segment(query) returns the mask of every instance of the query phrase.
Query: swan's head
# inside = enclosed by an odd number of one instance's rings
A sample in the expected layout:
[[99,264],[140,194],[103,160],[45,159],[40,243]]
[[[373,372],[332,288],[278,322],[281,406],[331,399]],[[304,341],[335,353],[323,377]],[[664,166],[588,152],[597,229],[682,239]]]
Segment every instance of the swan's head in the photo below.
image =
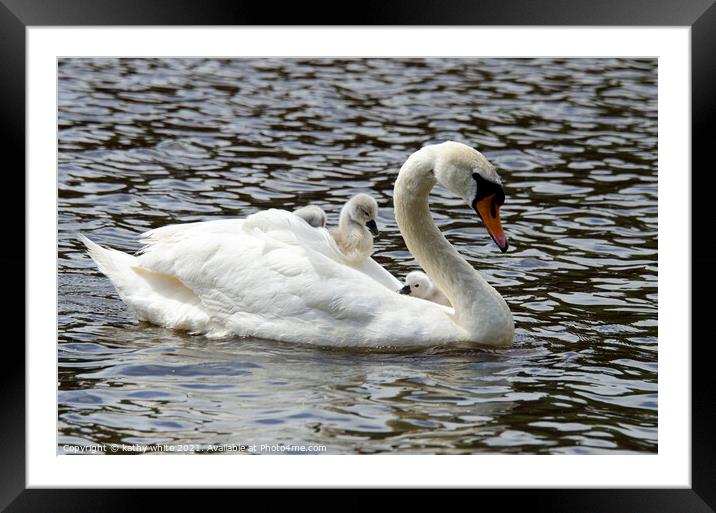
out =
[[349,218],[356,223],[367,228],[373,236],[379,235],[379,233],[376,222],[378,211],[378,205],[375,199],[366,194],[358,194],[349,200],[345,206],[344,210]]
[[420,271],[412,271],[406,276],[404,285],[398,292],[404,295],[411,295],[420,298],[426,298],[432,285],[430,278],[424,273]]
[[313,205],[309,205],[304,207],[294,210],[294,214],[303,219],[310,225],[317,228],[322,228],[326,226],[326,214],[320,207]]
[[436,180],[442,185],[455,194],[463,198],[469,206],[475,210],[485,225],[491,237],[503,253],[508,250],[508,242],[502,227],[499,214],[500,208],[504,202],[505,197],[501,182],[494,166],[478,151],[466,145],[452,141],[448,141],[443,143],[431,146],[434,153],[434,160],[433,169]]

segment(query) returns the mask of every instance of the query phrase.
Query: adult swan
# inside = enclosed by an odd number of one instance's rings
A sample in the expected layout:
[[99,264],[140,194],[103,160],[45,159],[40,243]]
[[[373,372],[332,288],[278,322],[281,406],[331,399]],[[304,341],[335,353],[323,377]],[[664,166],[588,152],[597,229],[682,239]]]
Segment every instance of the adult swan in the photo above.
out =
[[396,293],[402,284],[371,259],[358,267],[345,260],[326,229],[310,227],[304,220],[284,210],[271,209],[240,219],[231,219],[167,226],[143,234],[144,249],[136,256],[104,248],[82,237],[98,267],[109,277],[121,297],[141,319],[167,327],[218,336],[234,335],[329,346],[379,348],[401,348],[444,345],[508,346],[512,342],[514,327],[511,313],[504,299],[450,244],[435,225],[429,212],[428,196],[436,182],[462,198],[480,215],[496,245],[504,252],[508,244],[500,223],[499,210],[505,197],[495,168],[481,153],[465,145],[450,141],[425,147],[411,155],[402,167],[395,183],[394,200],[396,220],[409,250],[435,283],[448,297],[455,309]]

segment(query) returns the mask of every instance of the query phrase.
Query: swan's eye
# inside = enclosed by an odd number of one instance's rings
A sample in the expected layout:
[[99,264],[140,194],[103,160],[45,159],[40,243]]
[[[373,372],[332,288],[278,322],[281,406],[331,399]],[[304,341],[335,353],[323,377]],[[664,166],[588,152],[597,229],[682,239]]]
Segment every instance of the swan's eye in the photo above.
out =
[[419,284],[417,284],[416,283],[415,288],[418,288],[419,286]]

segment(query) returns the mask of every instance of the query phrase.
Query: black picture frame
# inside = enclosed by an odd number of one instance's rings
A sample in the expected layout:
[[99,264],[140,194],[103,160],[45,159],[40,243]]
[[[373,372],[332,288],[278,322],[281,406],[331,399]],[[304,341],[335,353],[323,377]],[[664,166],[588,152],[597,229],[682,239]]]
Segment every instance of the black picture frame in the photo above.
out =
[[[473,492],[499,501],[502,511],[528,506],[531,511],[570,512],[602,511],[607,512],[671,511],[706,512],[716,509],[716,397],[709,352],[712,342],[704,327],[709,315],[709,302],[696,300],[710,291],[713,282],[714,244],[708,222],[713,215],[709,212],[711,188],[705,186],[704,175],[713,171],[713,163],[708,161],[713,143],[708,130],[716,113],[716,0],[463,0],[361,1],[360,7],[347,10],[303,2],[285,3],[279,8],[268,2],[164,0],[0,0],[0,146],[5,162],[3,183],[10,196],[25,201],[25,153],[25,31],[29,26],[146,25],[557,25],[686,26],[691,27],[692,119],[692,171],[689,178],[688,170],[658,170],[679,173],[692,182],[692,204],[672,207],[692,209],[691,273],[700,277],[692,285],[692,340],[667,341],[692,348],[692,489],[570,489],[480,490]],[[148,508],[150,499],[160,499],[165,510],[173,503],[193,498],[213,504],[231,494],[247,494],[241,490],[134,490],[26,489],[25,380],[25,347],[6,331],[0,400],[2,407],[0,447],[0,508],[9,512],[43,511],[64,512],[141,511]],[[24,290],[19,268],[31,273],[25,263],[25,223],[18,223],[19,212],[24,212],[24,206],[3,201],[6,244],[0,260],[13,273],[5,273],[6,290]],[[8,315],[8,326],[25,314],[24,300],[6,308],[18,309],[17,315]]]

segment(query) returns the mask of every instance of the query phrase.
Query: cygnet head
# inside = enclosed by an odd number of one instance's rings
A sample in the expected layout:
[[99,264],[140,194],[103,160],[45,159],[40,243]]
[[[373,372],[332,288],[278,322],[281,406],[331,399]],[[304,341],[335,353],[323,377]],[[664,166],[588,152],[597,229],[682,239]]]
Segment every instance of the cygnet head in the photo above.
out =
[[373,236],[379,235],[376,220],[378,212],[378,205],[375,199],[369,195],[361,193],[351,198],[344,207],[341,212],[341,223],[349,220],[367,228]]
[[416,159],[416,164],[431,171],[436,181],[455,194],[463,198],[468,205],[476,211],[485,225],[491,237],[503,253],[508,250],[508,242],[500,221],[499,211],[505,200],[502,184],[494,165],[478,151],[464,144],[451,141],[426,146],[410,157]]
[[432,287],[432,283],[429,277],[424,273],[420,271],[412,271],[406,276],[404,285],[398,292],[404,295],[411,295],[420,298],[425,299],[427,298]]
[[317,228],[321,228],[326,226],[326,214],[320,207],[313,205],[308,205],[295,210],[293,213],[306,221],[310,225]]

